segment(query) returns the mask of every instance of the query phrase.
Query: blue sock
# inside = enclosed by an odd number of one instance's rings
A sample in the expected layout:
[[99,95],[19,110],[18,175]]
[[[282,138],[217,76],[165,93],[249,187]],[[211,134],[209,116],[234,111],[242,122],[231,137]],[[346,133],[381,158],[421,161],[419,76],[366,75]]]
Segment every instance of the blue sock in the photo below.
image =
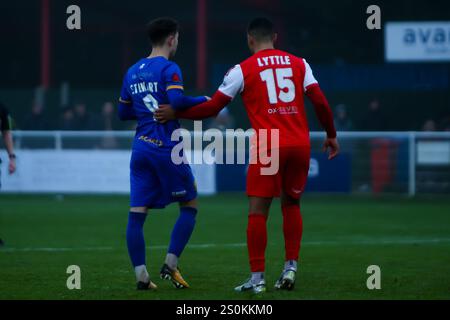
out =
[[196,220],[197,209],[190,207],[181,207],[179,217],[174,227],[171,235],[171,239],[168,252],[169,253],[173,254],[179,258],[188,242],[195,226]]
[[143,213],[130,212],[128,222],[126,236],[129,255],[134,268],[135,266],[145,265],[145,243],[143,229],[147,214]]

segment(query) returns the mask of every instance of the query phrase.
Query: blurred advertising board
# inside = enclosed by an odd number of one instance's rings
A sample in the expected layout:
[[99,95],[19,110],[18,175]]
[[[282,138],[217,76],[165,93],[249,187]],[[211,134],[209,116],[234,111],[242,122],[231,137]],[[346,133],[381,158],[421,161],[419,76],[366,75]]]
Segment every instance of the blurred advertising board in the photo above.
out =
[[387,62],[443,62],[450,61],[450,21],[429,21],[427,22],[387,22],[384,29],[385,33],[384,39],[385,41],[385,58]]

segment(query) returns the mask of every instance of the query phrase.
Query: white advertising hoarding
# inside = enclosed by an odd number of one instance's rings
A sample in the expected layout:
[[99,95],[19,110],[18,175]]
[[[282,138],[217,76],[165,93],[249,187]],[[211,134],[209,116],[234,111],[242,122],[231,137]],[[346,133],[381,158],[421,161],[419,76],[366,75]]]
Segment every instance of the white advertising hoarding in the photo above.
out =
[[385,26],[385,59],[389,62],[429,62],[450,61],[450,21],[445,21],[439,22],[388,22]]
[[419,141],[417,145],[417,163],[420,165],[450,165],[450,142],[446,141]]
[[[8,175],[8,167],[7,156],[5,152],[0,152],[0,156],[3,160],[1,167],[1,187],[0,192],[60,193],[109,193],[128,194],[130,189],[129,182],[129,169],[130,151],[120,150],[19,150],[17,154],[17,172],[12,175]],[[212,194],[216,193],[215,170],[215,165],[198,164],[191,166],[196,180],[199,194]]]

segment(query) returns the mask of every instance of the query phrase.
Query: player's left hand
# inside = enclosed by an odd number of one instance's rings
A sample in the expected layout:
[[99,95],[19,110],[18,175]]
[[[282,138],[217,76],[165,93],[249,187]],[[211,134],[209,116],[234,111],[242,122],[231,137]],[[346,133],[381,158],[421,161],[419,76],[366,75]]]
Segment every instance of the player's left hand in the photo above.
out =
[[154,112],[154,117],[158,122],[162,123],[166,123],[167,121],[176,119],[175,110],[169,105],[160,105],[158,109]]
[[328,149],[330,149],[328,157],[328,160],[330,160],[334,158],[338,155],[340,151],[340,147],[338,142],[336,138],[326,138],[324,142],[322,150],[323,152],[327,152]]

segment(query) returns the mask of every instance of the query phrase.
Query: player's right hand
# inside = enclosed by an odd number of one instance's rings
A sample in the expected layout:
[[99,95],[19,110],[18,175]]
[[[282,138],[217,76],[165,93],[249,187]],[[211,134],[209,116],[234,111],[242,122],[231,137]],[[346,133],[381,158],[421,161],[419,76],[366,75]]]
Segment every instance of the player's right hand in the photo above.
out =
[[330,160],[334,158],[338,155],[340,151],[340,147],[338,142],[336,138],[326,138],[323,145],[322,151],[325,152],[327,152],[329,148],[330,149],[328,157],[328,160]]
[[16,170],[16,163],[15,159],[10,159],[8,168],[9,174],[13,174]]
[[176,119],[175,110],[169,105],[160,105],[158,109],[154,112],[154,117],[158,122],[162,123],[166,123],[167,121]]

